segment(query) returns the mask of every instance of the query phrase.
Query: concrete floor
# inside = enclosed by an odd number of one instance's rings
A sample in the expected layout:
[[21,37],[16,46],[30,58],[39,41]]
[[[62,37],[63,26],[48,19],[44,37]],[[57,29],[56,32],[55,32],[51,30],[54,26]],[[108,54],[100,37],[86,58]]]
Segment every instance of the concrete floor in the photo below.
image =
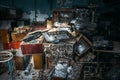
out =
[[[30,73],[29,75],[24,75],[24,71],[21,71],[17,70],[14,76],[16,77],[13,79],[14,80],[39,80],[39,70],[35,70],[33,69]],[[0,80],[12,80],[10,75],[8,73],[8,71],[0,75]]]
[[0,75],[0,80],[11,80],[11,78],[9,74],[7,73],[9,72],[6,72]]

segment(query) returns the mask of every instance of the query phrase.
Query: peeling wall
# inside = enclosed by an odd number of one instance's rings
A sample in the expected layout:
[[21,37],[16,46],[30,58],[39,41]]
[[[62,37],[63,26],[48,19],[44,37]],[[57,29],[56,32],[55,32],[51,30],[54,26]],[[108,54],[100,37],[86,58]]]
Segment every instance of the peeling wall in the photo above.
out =
[[23,16],[25,18],[29,18],[30,16],[31,21],[34,20],[35,16],[35,10],[37,10],[37,21],[42,21],[49,17],[51,13],[52,10],[56,8],[60,8],[64,7],[67,8],[71,8],[71,7],[76,5],[79,6],[86,6],[88,4],[88,0],[36,0],[36,4],[35,5],[35,0],[1,0],[0,3],[0,5],[8,6],[11,7],[20,8],[25,12]]

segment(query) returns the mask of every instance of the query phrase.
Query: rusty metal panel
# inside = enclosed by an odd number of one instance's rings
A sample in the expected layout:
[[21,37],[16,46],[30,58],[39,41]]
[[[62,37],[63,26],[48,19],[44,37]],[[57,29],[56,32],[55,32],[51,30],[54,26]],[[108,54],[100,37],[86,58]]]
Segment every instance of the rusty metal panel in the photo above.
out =
[[43,53],[43,45],[41,44],[23,44],[22,46],[21,44],[21,49],[23,54],[34,54],[39,53],[39,54]]

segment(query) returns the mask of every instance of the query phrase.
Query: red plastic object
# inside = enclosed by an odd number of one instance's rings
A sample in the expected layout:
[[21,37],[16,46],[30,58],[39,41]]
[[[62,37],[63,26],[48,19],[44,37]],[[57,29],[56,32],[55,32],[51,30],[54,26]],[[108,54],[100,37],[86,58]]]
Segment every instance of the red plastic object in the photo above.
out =
[[43,45],[41,44],[23,44],[25,45],[21,45],[21,49],[23,54],[39,54],[43,53]]
[[11,42],[11,46],[10,44],[11,48],[15,49],[19,49],[20,47],[20,42]]
[[9,43],[5,43],[4,42],[3,47],[5,50],[12,49],[19,49],[20,47],[20,42],[11,42]]

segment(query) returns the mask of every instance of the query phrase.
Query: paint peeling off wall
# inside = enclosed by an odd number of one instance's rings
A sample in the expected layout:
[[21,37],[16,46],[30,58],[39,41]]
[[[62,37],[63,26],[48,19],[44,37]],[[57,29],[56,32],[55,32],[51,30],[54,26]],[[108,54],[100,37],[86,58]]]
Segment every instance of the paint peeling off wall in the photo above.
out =
[[48,17],[48,15],[47,14],[43,14],[39,11],[41,10],[37,10],[37,21],[45,21]]
[[[36,17],[37,15],[36,20],[39,21],[44,21],[48,18],[48,14],[47,13],[45,14],[41,13],[40,10],[37,10],[36,14],[37,12]],[[23,19],[30,19],[30,22],[35,21],[35,11],[31,10],[30,13],[31,14],[24,13],[23,15]]]

